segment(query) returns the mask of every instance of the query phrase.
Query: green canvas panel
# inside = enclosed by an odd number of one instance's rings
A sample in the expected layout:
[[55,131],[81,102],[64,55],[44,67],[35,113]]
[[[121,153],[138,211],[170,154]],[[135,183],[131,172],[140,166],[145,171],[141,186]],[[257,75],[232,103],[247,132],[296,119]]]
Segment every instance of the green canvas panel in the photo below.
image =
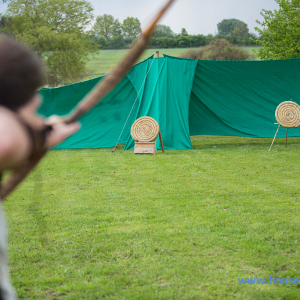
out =
[[[56,147],[56,149],[96,148],[101,148],[114,147],[125,123],[127,117],[136,97],[136,93],[130,81],[125,77],[113,91],[101,101],[89,112],[80,118],[81,128],[78,132]],[[43,103],[39,111],[43,115],[47,117],[53,114],[60,115],[67,115],[75,106],[103,77],[98,78],[57,88],[45,89],[39,90],[43,98]],[[127,135],[123,134],[119,142],[121,144],[125,144],[128,139],[128,134],[130,130],[129,124],[124,131]]]
[[[190,137],[188,115],[191,90],[197,61],[177,58],[164,55],[164,58],[155,59],[150,58],[139,64],[134,67],[127,76],[131,81],[139,96],[139,100],[138,109],[135,115],[135,119],[145,116],[149,116],[155,119],[159,123],[165,149],[187,149],[192,148]],[[133,149],[134,145],[134,140],[130,137],[126,145],[125,149]],[[162,149],[158,138],[157,143],[157,148]]]
[[[190,130],[191,135],[218,135],[237,136],[260,137],[273,137],[277,128],[275,116],[275,112],[276,108],[281,102],[291,100],[300,104],[300,58],[295,59],[264,61],[208,61],[202,60],[198,61],[191,95],[191,99],[189,112]],[[289,129],[289,136],[300,136],[300,129]],[[278,136],[285,137],[285,128],[280,128]]]

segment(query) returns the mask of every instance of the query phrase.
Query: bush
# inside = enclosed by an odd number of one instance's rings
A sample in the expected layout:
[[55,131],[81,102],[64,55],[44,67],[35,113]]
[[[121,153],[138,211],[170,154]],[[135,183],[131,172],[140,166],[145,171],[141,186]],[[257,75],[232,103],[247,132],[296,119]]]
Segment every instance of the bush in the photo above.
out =
[[199,55],[200,49],[196,50],[192,49],[189,50],[183,53],[181,53],[179,57],[193,59],[202,59],[202,57],[203,56]]
[[181,54],[180,57],[194,59],[218,60],[247,60],[254,59],[254,55],[243,49],[237,47],[233,45],[225,39],[217,39],[210,42],[208,46],[202,47],[198,49],[194,50],[191,49]]

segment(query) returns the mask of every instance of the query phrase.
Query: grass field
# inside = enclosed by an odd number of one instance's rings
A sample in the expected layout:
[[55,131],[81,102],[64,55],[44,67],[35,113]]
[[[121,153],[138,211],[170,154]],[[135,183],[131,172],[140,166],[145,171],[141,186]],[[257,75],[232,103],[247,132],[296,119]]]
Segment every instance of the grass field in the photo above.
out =
[[[116,66],[120,59],[124,57],[128,50],[101,50],[92,56],[91,56],[90,60],[87,64],[87,70],[83,80],[86,80],[101,76],[106,74],[110,71]],[[177,57],[182,53],[188,50],[187,48],[175,48],[173,49],[147,49],[142,55],[139,61],[141,61],[147,58],[153,54],[158,50],[161,58],[164,54]],[[248,51],[253,51],[254,47],[242,47]]]
[[[107,74],[126,54],[128,51],[128,49],[123,49],[121,50],[101,50],[92,56],[91,55],[91,60],[87,64],[87,73],[84,79],[85,80]],[[163,54],[174,56],[178,56],[189,49],[183,48],[175,48],[173,49],[149,49],[145,50],[139,60],[139,62],[147,58],[153,54],[157,51],[161,52],[160,53],[160,57],[163,57]]]
[[267,152],[272,139],[261,139],[197,136],[192,138],[194,149],[167,151],[163,154],[135,156],[132,151],[117,150],[113,155],[109,149],[65,150],[51,151],[38,169],[8,200],[5,204],[10,230],[9,239],[12,279],[20,299],[241,299],[299,299],[299,285],[239,285],[238,277],[287,278],[300,278],[299,250],[300,246],[299,200],[300,180],[299,164],[300,138],[289,138],[287,149],[277,145],[284,145],[284,139],[277,139],[273,152]]

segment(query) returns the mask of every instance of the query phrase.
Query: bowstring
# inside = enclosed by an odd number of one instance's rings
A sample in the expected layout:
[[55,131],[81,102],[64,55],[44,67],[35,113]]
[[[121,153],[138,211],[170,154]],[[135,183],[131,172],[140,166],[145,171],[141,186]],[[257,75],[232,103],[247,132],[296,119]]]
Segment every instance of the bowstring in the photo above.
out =
[[40,167],[40,165],[33,173],[33,181],[34,185],[33,189],[32,198],[31,202],[29,204],[28,209],[30,213],[35,221],[37,230],[37,234],[39,238],[40,243],[44,246],[49,243],[48,242],[47,226],[47,222],[45,219],[42,209],[41,204],[43,197],[42,193],[43,191],[43,180],[42,171]]
[[150,71],[152,66],[155,59],[154,57],[155,53],[153,53],[153,57],[152,62],[149,69],[148,70],[145,77],[143,82],[138,93],[132,106],[128,116],[125,123],[123,127],[120,135],[115,146],[115,148],[118,144],[121,137],[126,126],[132,112],[136,102],[146,81],[148,75]]

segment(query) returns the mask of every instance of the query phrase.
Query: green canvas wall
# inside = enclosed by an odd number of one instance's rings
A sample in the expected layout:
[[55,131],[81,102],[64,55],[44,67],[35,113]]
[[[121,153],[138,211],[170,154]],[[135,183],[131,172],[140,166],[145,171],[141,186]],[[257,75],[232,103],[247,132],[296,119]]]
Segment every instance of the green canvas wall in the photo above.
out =
[[[276,130],[275,109],[280,102],[291,100],[300,103],[299,83],[300,79],[300,59],[296,59],[269,61],[219,61],[191,60],[167,56],[163,58],[155,59],[151,57],[135,66],[131,70],[118,86],[93,109],[80,119],[82,126],[80,131],[57,147],[59,149],[82,148],[103,148],[115,146],[123,128],[123,133],[120,138],[119,144],[126,144],[125,149],[132,149],[134,144],[130,136],[130,129],[133,122],[139,117],[148,115],[156,119],[160,123],[165,149],[187,149],[192,147],[189,135],[218,135],[264,137],[273,137]],[[39,113],[48,116],[53,114],[66,115],[94,86],[103,77],[53,89],[44,89],[40,91],[44,100]],[[291,129],[288,136],[300,136],[300,129]],[[285,136],[285,129],[280,129],[279,136]]]

